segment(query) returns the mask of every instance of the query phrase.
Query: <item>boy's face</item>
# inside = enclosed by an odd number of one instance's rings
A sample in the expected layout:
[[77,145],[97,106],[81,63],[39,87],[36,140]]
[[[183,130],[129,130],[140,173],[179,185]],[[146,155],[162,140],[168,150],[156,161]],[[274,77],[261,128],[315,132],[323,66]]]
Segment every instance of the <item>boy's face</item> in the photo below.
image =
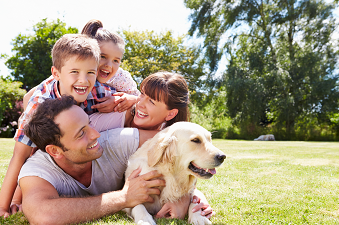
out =
[[123,54],[122,50],[118,47],[118,45],[110,41],[106,42],[99,43],[100,48],[101,52],[101,57],[99,67],[97,80],[101,83],[105,83],[114,76],[120,66],[123,55]]
[[82,60],[78,60],[78,56],[73,56],[68,60],[66,61],[64,65],[59,72],[53,65],[52,70],[52,74],[56,80],[59,80],[59,93],[62,95],[70,95],[74,97],[78,104],[85,101],[88,95],[93,88],[97,77],[97,64],[95,59],[90,58]]

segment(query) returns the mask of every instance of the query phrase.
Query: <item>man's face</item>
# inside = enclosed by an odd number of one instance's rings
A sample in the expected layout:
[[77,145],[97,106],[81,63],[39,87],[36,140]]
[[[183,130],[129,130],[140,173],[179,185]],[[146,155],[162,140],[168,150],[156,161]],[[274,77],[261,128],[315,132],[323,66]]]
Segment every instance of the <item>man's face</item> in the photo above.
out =
[[62,112],[57,116],[56,116],[54,121],[59,127],[63,136],[59,139],[64,146],[66,151],[62,152],[62,153],[70,164],[80,164],[88,162],[101,157],[103,150],[99,144],[97,140],[100,136],[98,132],[89,125],[89,121],[88,116],[80,107],[74,105],[69,109]]
[[59,84],[58,88],[61,95],[69,95],[73,96],[75,100],[79,103],[84,102],[89,94],[93,88],[97,77],[97,67],[98,65],[95,59],[90,58],[86,59],[78,59],[77,56],[73,56],[68,60],[67,60],[59,72],[54,66],[54,73],[52,67],[52,72],[55,79],[59,80]]

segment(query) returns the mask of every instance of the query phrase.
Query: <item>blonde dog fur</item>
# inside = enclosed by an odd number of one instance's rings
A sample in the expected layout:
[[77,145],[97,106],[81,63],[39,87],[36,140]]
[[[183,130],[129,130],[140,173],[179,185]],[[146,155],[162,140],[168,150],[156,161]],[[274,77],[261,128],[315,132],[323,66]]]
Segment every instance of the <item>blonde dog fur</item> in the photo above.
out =
[[[199,198],[204,198],[199,191],[194,192],[197,178],[208,179],[212,177],[215,173],[215,167],[220,166],[226,157],[224,153],[212,145],[210,132],[196,124],[188,122],[178,122],[158,133],[155,137],[149,140],[130,157],[127,170],[125,174],[127,178],[137,167],[142,167],[142,174],[155,170],[162,174],[166,182],[166,186],[161,191],[160,196],[154,195],[153,197],[155,201],[152,203],[147,203],[125,210],[134,220],[138,224],[156,224],[151,215],[155,215],[166,202],[175,202],[187,194],[196,194]],[[200,215],[200,211],[193,213],[191,209],[196,205],[191,203],[189,209],[189,222],[193,224],[212,224],[206,217]]]

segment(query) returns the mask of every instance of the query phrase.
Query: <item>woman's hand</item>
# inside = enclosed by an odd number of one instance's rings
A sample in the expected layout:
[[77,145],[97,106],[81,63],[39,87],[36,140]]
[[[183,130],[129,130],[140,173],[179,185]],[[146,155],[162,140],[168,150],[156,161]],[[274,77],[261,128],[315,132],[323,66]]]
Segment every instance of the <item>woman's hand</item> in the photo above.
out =
[[198,196],[194,195],[193,198],[192,203],[196,203],[197,204],[192,210],[193,213],[198,211],[201,210],[201,215],[204,216],[209,219],[216,214],[207,202],[202,201]]

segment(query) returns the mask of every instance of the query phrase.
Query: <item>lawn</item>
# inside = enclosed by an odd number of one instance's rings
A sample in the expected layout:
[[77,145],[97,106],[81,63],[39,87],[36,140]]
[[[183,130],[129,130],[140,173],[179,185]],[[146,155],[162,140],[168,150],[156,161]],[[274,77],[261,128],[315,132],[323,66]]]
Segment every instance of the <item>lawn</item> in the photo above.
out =
[[[204,193],[217,214],[212,220],[213,224],[339,224],[339,169],[339,142],[266,142],[223,140],[214,140],[214,144],[227,154],[227,158],[222,166],[217,169],[217,173],[211,180],[200,180],[197,187]],[[10,139],[0,139],[0,181],[1,184],[12,153],[14,141]],[[103,218],[97,221],[83,224],[134,224],[124,213],[119,213]],[[11,216],[7,221],[0,219],[0,224],[28,224],[23,215]],[[157,224],[188,224],[184,221],[160,219]]]

